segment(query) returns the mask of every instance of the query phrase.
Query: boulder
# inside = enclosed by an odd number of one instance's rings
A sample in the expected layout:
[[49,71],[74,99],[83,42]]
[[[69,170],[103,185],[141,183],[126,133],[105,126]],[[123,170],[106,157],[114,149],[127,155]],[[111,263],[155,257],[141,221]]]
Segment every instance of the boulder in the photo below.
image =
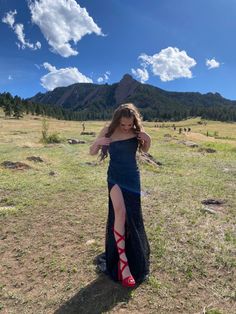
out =
[[86,142],[87,141],[76,139],[67,139],[68,143],[71,144],[85,144]]

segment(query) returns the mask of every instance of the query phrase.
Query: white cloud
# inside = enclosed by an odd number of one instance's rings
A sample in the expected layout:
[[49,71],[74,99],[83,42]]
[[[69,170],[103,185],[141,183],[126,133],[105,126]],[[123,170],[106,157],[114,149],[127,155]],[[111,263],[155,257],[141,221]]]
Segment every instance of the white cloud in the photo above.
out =
[[19,49],[24,49],[27,47],[33,50],[36,50],[41,48],[41,44],[40,42],[36,42],[36,44],[29,43],[29,42],[25,40],[24,27],[24,25],[19,23],[15,24],[15,17],[14,17],[17,13],[17,11],[15,9],[14,11],[10,11],[3,17],[2,22],[8,24],[13,31],[14,31],[17,36],[19,42],[17,42],[17,45]]
[[145,69],[147,68],[139,69],[141,68],[136,69],[136,70],[132,68],[131,71],[134,76],[138,79],[140,79],[141,83],[145,83],[149,78],[149,74],[147,70]]
[[213,59],[206,59],[206,63],[205,63],[209,70],[210,69],[217,68],[221,65],[220,64],[219,62],[214,59],[216,58],[211,58]]
[[53,66],[50,64],[46,62],[43,64],[43,65],[45,69],[46,69],[50,72],[56,72],[57,70],[55,66]]
[[41,44],[40,42],[36,42],[36,44],[34,44],[30,43],[25,40],[24,27],[24,25],[22,24],[15,24],[14,28],[14,32],[16,33],[18,39],[21,44],[17,43],[17,46],[22,49],[25,49],[27,47],[33,50],[36,50],[41,48]]
[[165,49],[163,49],[158,53],[151,56],[144,53],[139,56],[139,58],[142,62],[141,61],[141,65],[145,68],[149,66],[151,69],[154,75],[159,76],[162,81],[170,81],[175,79],[184,77],[185,78],[192,78],[192,73],[190,68],[196,65],[196,61],[193,58],[189,57],[185,51],[181,51],[175,47],[169,47]]
[[37,69],[40,70],[40,65],[36,64],[34,64]]
[[108,80],[111,73],[110,71],[106,71],[104,75],[105,79]]
[[93,83],[93,81],[89,78],[84,75],[75,68],[69,67],[71,68],[66,68],[56,69],[56,67],[46,62],[43,65],[45,69],[46,69],[50,72],[42,77],[41,78],[41,85],[46,89],[51,91],[52,90],[57,87],[68,86],[75,83]]
[[108,81],[109,79],[109,77],[111,73],[110,71],[106,71],[103,75],[98,78],[97,81],[99,83],[103,83]]
[[17,14],[17,12],[15,9],[14,11],[10,11],[7,13],[6,13],[5,17],[2,18],[2,22],[8,24],[13,30],[13,26],[15,22],[15,17],[13,16]]
[[38,40],[35,45],[36,48],[40,49],[41,48],[41,44]]
[[98,35],[103,35],[101,30],[89,15],[86,8],[81,8],[79,4],[74,0],[34,0],[29,1],[29,6],[32,16],[32,22],[38,25],[49,44],[52,48],[52,51],[59,54],[64,57],[67,57],[79,54],[71,45],[71,40],[75,45],[84,35],[94,33]]
[[8,80],[13,80],[12,76],[10,74],[8,77]]

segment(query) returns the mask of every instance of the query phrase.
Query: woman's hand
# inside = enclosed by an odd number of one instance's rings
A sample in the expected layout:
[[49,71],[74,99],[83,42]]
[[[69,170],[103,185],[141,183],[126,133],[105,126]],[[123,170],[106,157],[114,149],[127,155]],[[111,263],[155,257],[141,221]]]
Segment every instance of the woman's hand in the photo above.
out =
[[92,155],[96,155],[103,145],[104,146],[108,146],[110,143],[111,142],[110,138],[106,137],[106,136],[108,129],[107,127],[104,127],[100,132],[97,138],[90,147],[90,154]]
[[146,142],[150,141],[151,140],[149,135],[145,132],[139,132],[137,136],[138,140],[140,140]]
[[92,155],[96,155],[103,145],[104,146],[109,146],[110,142],[111,142],[110,138],[104,137],[98,137],[90,147],[90,154]]
[[98,146],[102,146],[106,145],[104,146],[109,146],[110,142],[111,144],[111,139],[106,137],[101,137],[96,140],[96,143]]
[[147,152],[148,152],[149,149],[151,144],[151,137],[145,132],[138,132],[137,139],[138,137],[138,139],[141,143],[141,147],[142,151]]

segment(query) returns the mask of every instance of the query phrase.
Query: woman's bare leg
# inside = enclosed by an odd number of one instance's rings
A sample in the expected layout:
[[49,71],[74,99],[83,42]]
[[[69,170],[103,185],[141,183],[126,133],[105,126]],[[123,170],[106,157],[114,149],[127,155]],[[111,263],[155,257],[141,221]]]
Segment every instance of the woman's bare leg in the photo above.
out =
[[[125,228],[126,210],[122,192],[119,186],[117,184],[112,187],[110,194],[114,210],[115,218],[114,224],[114,228],[119,234],[124,235],[125,233]],[[121,277],[125,278],[131,275],[129,267],[127,266],[124,270]],[[125,241],[120,241],[118,244],[119,247],[123,249],[125,248]],[[127,258],[125,252],[120,255],[120,258],[127,262]],[[120,238],[114,233],[116,241]],[[121,264],[121,268],[123,266],[122,262]]]

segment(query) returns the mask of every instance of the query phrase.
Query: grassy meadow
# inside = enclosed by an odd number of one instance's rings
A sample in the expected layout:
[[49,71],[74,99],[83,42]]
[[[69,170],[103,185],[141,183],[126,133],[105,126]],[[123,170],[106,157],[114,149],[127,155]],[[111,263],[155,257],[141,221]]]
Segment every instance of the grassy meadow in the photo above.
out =
[[[75,313],[132,313],[231,314],[236,313],[236,235],[235,224],[236,202],[236,124],[208,121],[204,124],[199,124],[200,119],[192,119],[175,123],[177,130],[172,129],[173,122],[163,123],[144,122],[145,129],[152,137],[151,155],[163,165],[156,166],[140,162],[142,185],[142,206],[146,229],[151,249],[151,271],[149,280],[133,290],[122,288],[120,284],[111,282],[108,278],[96,271],[95,258],[104,251],[104,238],[107,214],[107,193],[106,174],[108,159],[101,164],[97,162],[97,158],[88,154],[89,147],[95,137],[89,135],[80,135],[82,128],[81,122],[63,121],[48,119],[49,133],[57,132],[62,141],[57,144],[44,144],[40,142],[42,135],[42,118],[27,116],[22,120],[6,119],[0,115],[0,215],[1,223],[0,238],[1,242],[0,285],[0,313],[64,314]],[[104,126],[104,122],[85,121],[85,131],[93,131],[97,133]],[[29,165],[30,169],[6,169],[2,163],[5,161],[20,162]],[[223,205],[203,205],[202,201],[207,199],[223,200]],[[85,140],[85,144],[70,145],[66,140],[70,138]],[[199,147],[187,147],[182,141],[194,141]],[[33,156],[41,157],[43,162],[30,161],[26,159]],[[178,132],[179,127],[191,128],[191,132]],[[216,152],[208,152],[209,147]]]

